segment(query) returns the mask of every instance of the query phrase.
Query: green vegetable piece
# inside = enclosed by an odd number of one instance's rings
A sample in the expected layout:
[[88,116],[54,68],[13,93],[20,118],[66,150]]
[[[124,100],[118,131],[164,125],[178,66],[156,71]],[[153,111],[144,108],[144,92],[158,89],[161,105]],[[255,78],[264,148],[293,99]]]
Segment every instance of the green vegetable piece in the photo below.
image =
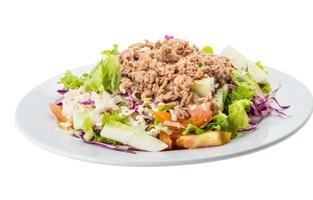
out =
[[228,123],[228,128],[232,133],[232,139],[236,137],[237,137],[237,130],[240,128],[248,128],[250,127],[249,123],[249,119],[247,113],[245,112],[249,111],[250,107],[252,103],[251,101],[244,99],[242,100],[240,100],[236,101],[230,105],[228,109],[229,115],[227,119]]
[[213,48],[209,46],[204,46],[202,49],[203,52],[209,55],[213,54]]
[[85,134],[83,135],[84,139],[88,141],[92,140],[92,139],[95,134],[94,134],[92,126],[93,126],[92,123],[91,119],[89,117],[85,119],[83,123],[82,128]]
[[264,66],[265,65],[262,65],[260,61],[259,61],[254,64],[261,70],[267,74],[269,74],[266,70]]
[[177,105],[173,103],[168,104],[160,103],[157,105],[157,111],[167,111],[175,107]]
[[195,133],[196,135],[200,134],[204,132],[205,131],[192,124],[188,124],[187,128],[186,129],[182,134],[183,136],[188,135],[192,133]]
[[119,91],[120,87],[121,76],[120,67],[119,61],[117,56],[112,54],[113,55],[108,55],[104,63],[103,70],[104,73],[103,80],[104,89],[109,92],[111,93],[115,93]]
[[58,83],[61,84],[63,84],[63,87],[66,89],[76,89],[82,86],[83,82],[83,80],[76,76],[71,73],[73,72],[68,71],[63,75],[65,76],[61,77]]
[[120,70],[120,65],[118,59],[118,54],[117,45],[114,45],[112,50],[106,50],[101,53],[107,57],[103,58],[90,73],[88,76],[85,76],[85,81],[83,86],[86,92],[91,91],[102,93],[104,90],[112,94],[118,92],[120,88],[121,75]]
[[116,145],[120,143],[112,139],[100,136],[101,135],[95,135],[94,139],[95,141],[109,144]]
[[123,124],[127,124],[128,122],[128,121],[127,117],[123,116],[119,116],[121,115],[117,112],[112,113],[114,114],[106,113],[104,113],[102,117],[102,124],[103,126],[112,122],[112,121],[119,122]]
[[104,88],[103,83],[103,78],[104,74],[103,69],[103,61],[102,59],[90,73],[86,78],[86,79],[83,86],[85,91],[87,92],[92,91],[99,92],[103,92]]
[[112,49],[107,50],[103,50],[101,53],[102,55],[107,56],[114,55],[118,55],[119,53],[118,49],[118,45],[116,44],[114,44]]
[[260,83],[259,85],[262,91],[265,95],[268,95],[272,90],[272,89],[271,85],[267,82],[263,83]]
[[248,71],[249,73],[253,78],[253,80],[257,82],[258,83],[266,81],[268,78],[268,74],[266,73],[258,67],[257,67],[255,63],[252,62],[247,58],[239,52],[233,48],[229,46],[230,47],[226,47],[221,54],[222,55],[230,59],[230,61],[233,67],[238,70]]
[[140,129],[136,129],[130,126],[114,121],[110,122],[112,123],[107,124],[103,127],[101,133],[99,134],[103,137],[109,138],[113,140],[115,140],[119,142],[136,148],[141,150],[152,151],[154,152],[163,150],[167,148],[168,147],[165,143],[158,139],[149,135],[144,131]]
[[199,68],[200,67],[205,66],[205,61],[204,60],[200,60],[198,63]]
[[252,87],[248,87],[250,86],[246,84],[242,84],[238,86],[237,87],[233,92],[229,94],[230,102],[233,102],[239,100],[246,99],[251,100],[251,99],[255,94],[255,89]]
[[228,130],[228,126],[227,115],[223,114],[224,113],[220,113],[216,115],[215,115],[211,121],[206,125],[202,128],[206,131],[224,131]]
[[160,124],[160,122],[156,119],[154,119],[153,124],[155,126]]
[[192,90],[197,93],[200,97],[205,97],[210,94],[214,91],[214,78],[208,77],[210,78],[206,78],[194,81],[194,83],[192,87]]
[[214,98],[218,105],[219,111],[221,111],[221,113],[224,109],[224,105],[228,95],[228,86],[226,85],[222,86],[224,87],[219,88],[216,92],[216,94]]

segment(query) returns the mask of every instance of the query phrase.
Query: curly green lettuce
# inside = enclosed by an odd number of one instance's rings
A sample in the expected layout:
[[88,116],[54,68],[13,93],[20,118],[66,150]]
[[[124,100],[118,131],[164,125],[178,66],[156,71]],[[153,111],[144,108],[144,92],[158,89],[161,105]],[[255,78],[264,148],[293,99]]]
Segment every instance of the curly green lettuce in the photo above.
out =
[[198,126],[196,126],[192,124],[188,124],[187,128],[185,130],[182,134],[183,136],[188,135],[193,133],[197,135],[198,135],[205,132],[205,130],[197,127]]
[[71,71],[67,71],[58,83],[63,84],[65,89],[76,89],[82,86],[86,92],[92,91],[94,92],[101,93],[104,91],[108,92],[112,94],[119,92],[121,78],[120,65],[118,60],[118,56],[119,52],[118,53],[117,45],[113,45],[113,48],[110,50],[104,50],[102,53],[105,57],[101,60],[89,74],[84,74],[80,77],[73,75]]
[[78,77],[79,76],[72,75],[74,74],[70,71],[68,71],[63,75],[65,76],[61,77],[58,83],[61,84],[63,84],[64,89],[76,89],[82,86],[83,82],[83,79]]
[[252,103],[251,101],[246,99],[242,99],[242,100],[235,101],[235,102],[230,105],[229,104],[228,111],[229,114],[227,118],[228,124],[228,131],[229,129],[232,133],[232,138],[238,137],[237,136],[237,130],[240,129],[245,129],[250,128],[249,119],[247,113],[250,109],[250,107]]

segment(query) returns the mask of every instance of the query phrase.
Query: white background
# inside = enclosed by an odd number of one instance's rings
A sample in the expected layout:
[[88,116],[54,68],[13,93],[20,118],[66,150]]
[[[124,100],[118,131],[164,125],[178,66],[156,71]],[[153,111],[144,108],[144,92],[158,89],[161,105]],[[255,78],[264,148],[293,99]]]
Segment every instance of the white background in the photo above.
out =
[[[122,48],[134,42],[141,41],[145,38],[152,40],[162,39],[165,34],[171,34],[178,38],[187,39],[199,45],[210,44],[218,52],[229,43],[254,60],[260,60],[267,65],[283,71],[302,81],[312,92],[313,86],[312,74],[313,32],[312,27],[313,11],[309,1],[212,1],[134,1],[70,1],[12,1],[0,2],[0,54],[1,108],[0,171],[0,199],[156,199],[313,199],[312,187],[313,183],[313,132],[312,119],[296,134],[282,143],[262,151],[233,159],[209,163],[183,166],[146,168],[106,166],[74,160],[48,152],[34,145],[21,135],[14,125],[14,111],[19,100],[30,90],[42,82],[69,69],[96,62],[100,57],[100,51],[110,47],[114,43],[119,43]],[[297,91],[290,91],[290,95],[297,95]]]

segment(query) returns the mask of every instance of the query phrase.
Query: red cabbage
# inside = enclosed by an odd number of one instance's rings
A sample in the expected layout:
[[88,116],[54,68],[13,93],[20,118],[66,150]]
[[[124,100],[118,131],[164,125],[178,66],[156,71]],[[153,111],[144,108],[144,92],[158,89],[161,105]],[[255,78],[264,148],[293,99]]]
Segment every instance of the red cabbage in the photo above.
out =
[[170,35],[165,35],[164,39],[168,41],[175,38],[173,37],[175,36]]
[[80,104],[88,106],[89,105],[94,105],[95,103],[95,102],[91,100],[86,100],[88,101],[83,101],[79,102]]
[[230,90],[234,90],[238,87],[236,85],[228,83],[227,86]]
[[245,129],[242,128],[238,129],[238,132],[243,132],[252,131],[256,130],[257,124],[253,119],[250,119],[249,123],[250,125],[250,127]]
[[181,99],[177,99],[173,100],[165,100],[162,102],[166,104],[171,103],[175,103],[180,104]]
[[56,93],[60,93],[59,94],[63,95],[69,91],[65,89],[60,89],[56,91],[58,92]]
[[[259,94],[259,92],[257,92],[258,96],[254,96],[251,101],[252,101],[252,104],[249,112],[248,113],[249,118],[255,122],[259,122],[270,115],[274,113],[278,114],[280,116],[288,116],[282,111],[290,107],[290,105],[283,106],[279,104],[275,96],[280,87],[280,85],[278,88],[272,91],[269,95],[265,96],[263,94]],[[273,101],[280,108],[273,107],[272,105]]]
[[57,100],[55,102],[56,105],[62,106],[62,102],[63,98],[64,97],[60,98]]

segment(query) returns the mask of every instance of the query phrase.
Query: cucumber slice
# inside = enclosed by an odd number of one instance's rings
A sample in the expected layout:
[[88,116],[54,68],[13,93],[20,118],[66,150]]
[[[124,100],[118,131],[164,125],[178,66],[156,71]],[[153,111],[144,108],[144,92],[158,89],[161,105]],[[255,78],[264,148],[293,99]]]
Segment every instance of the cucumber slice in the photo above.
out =
[[260,68],[256,66],[256,64],[252,62],[247,58],[239,52],[233,48],[229,46],[230,47],[226,47],[221,54],[222,55],[230,59],[232,66],[237,69],[246,71],[246,70],[250,73],[252,77],[257,83],[266,82],[268,78],[268,74],[260,69]]
[[84,122],[86,118],[89,118],[92,110],[93,109],[87,108],[83,109],[75,109],[73,112],[73,125],[75,130],[79,130],[83,129]]
[[193,86],[193,90],[201,97],[205,97],[209,94],[211,94],[214,90],[214,78],[207,78],[203,79],[195,81],[194,85]]
[[163,142],[158,139],[151,136],[142,131],[133,128],[127,125],[121,123],[119,122],[113,121],[110,123],[105,125],[102,130],[100,134],[103,137],[109,138],[117,141],[121,143],[126,144],[138,149],[142,150],[155,152],[163,150],[167,148],[167,145]]

